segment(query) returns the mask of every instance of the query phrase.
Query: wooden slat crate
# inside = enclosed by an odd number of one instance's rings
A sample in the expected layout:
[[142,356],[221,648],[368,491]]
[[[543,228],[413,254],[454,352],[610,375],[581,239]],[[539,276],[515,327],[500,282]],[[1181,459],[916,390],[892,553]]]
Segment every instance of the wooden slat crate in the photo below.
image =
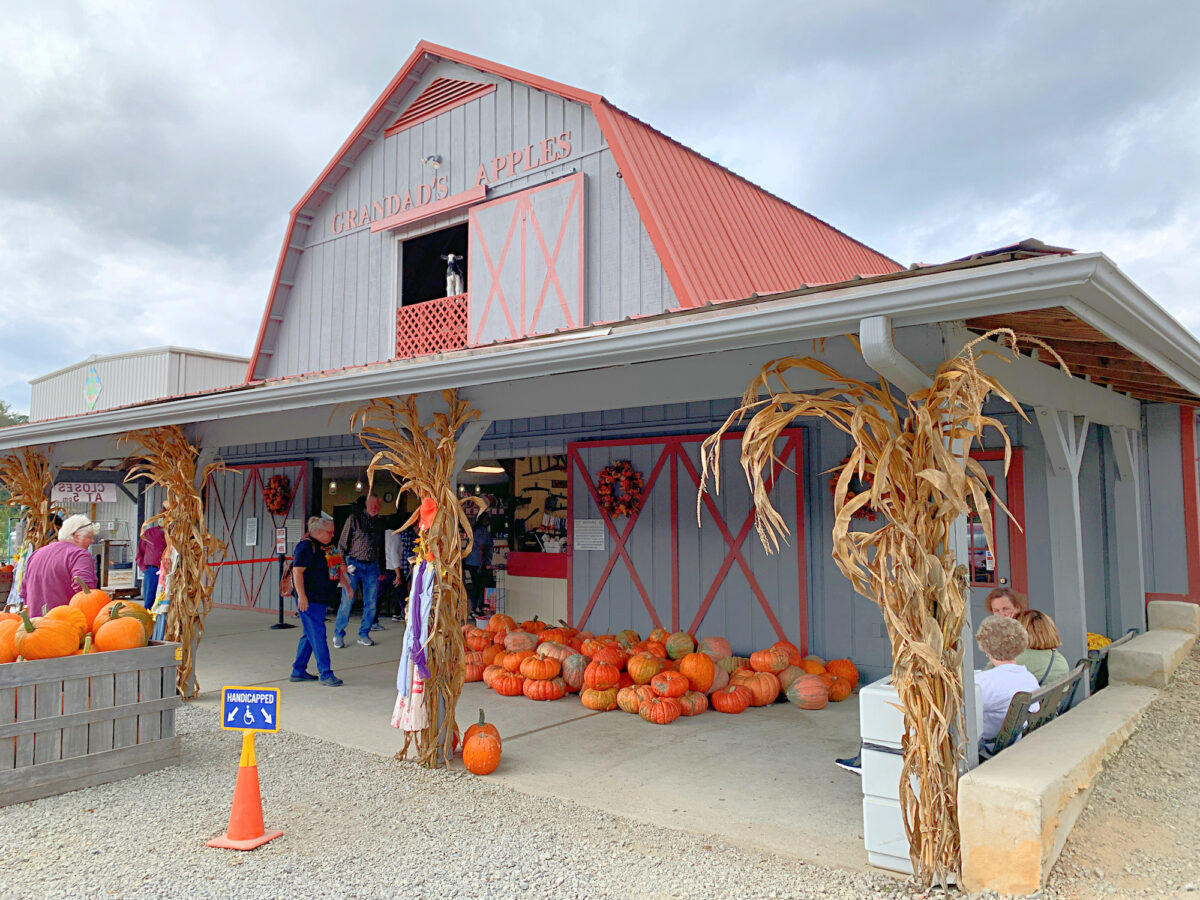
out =
[[175,732],[175,709],[181,704],[175,688],[178,644],[154,642],[145,648],[0,665],[0,806],[46,797],[155,770],[176,763],[180,757],[180,741]]

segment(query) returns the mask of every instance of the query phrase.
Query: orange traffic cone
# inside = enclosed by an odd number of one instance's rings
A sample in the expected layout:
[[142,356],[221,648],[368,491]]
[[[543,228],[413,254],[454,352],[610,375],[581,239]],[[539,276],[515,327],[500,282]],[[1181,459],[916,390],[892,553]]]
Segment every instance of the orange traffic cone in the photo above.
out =
[[282,835],[282,831],[265,832],[254,744],[254,731],[245,731],[231,813],[226,834],[207,842],[207,846],[227,849],[252,850]]

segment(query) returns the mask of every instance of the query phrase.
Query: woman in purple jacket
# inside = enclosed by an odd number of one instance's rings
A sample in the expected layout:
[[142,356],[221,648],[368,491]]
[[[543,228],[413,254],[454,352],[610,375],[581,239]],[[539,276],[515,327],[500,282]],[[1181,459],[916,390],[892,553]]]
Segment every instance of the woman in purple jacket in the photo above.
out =
[[58,540],[36,550],[30,557],[26,566],[20,590],[31,616],[39,616],[55,606],[65,605],[79,589],[76,578],[90,589],[98,585],[93,557],[88,550],[94,540],[97,528],[86,515],[78,514],[67,518],[58,532]]

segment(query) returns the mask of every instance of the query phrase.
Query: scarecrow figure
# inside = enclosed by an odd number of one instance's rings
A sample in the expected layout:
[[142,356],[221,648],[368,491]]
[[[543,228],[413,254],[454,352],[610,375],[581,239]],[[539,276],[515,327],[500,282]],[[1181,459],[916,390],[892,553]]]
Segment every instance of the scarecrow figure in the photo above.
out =
[[[391,726],[409,733],[418,733],[427,727],[429,718],[423,684],[430,676],[426,656],[426,652],[432,629],[433,594],[437,576],[433,556],[426,547],[425,540],[438,509],[436,502],[431,498],[425,498],[414,517],[418,519],[419,535],[417,541],[401,656],[397,676],[398,695],[391,719]],[[411,518],[400,530],[411,525]]]

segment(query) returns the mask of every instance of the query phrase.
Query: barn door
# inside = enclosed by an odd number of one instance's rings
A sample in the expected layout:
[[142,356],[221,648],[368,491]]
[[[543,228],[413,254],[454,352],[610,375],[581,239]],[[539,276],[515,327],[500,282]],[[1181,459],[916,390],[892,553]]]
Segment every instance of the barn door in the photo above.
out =
[[[786,431],[775,446],[779,459],[766,479],[771,498],[792,531],[788,542],[775,554],[766,554],[755,532],[751,497],[738,463],[738,435],[729,435],[721,456],[722,493],[702,496],[697,523],[697,493],[700,477],[700,444],[706,435],[570,444],[570,528],[585,519],[600,519],[607,537],[603,549],[576,550],[570,541],[568,611],[572,624],[599,633],[631,627],[643,634],[655,627],[728,637],[737,652],[749,652],[784,638],[807,648],[807,581],[803,511],[801,431]],[[644,503],[636,516],[612,519],[600,508],[597,481],[605,465],[627,458],[644,479]]]
[[547,333],[584,324],[583,296],[584,174],[579,173],[471,208],[469,215],[469,341],[472,345]]

